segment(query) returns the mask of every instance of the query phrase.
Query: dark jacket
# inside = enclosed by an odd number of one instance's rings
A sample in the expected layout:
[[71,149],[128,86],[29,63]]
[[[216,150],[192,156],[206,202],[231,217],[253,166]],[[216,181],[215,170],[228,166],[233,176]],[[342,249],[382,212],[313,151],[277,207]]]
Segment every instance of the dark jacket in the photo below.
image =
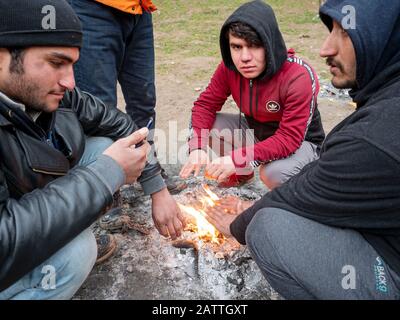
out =
[[[0,281],[0,291],[5,289],[52,255],[94,222],[105,208],[112,203],[112,192],[107,184],[103,175],[89,166],[85,167],[77,165],[83,153],[85,145],[85,136],[103,136],[115,139],[126,136],[137,129],[130,117],[116,109],[108,108],[99,100],[90,95],[76,90],[65,95],[57,111],[51,114],[42,113],[35,122],[23,111],[20,106],[0,93]],[[140,179],[145,184],[161,178],[159,163],[147,164]],[[123,170],[110,158],[102,156],[109,159],[112,170]]]
[[362,1],[349,1],[329,0],[320,10],[321,18],[331,29],[333,19],[340,23],[346,14],[341,12],[344,2],[355,7],[357,28],[347,30],[356,50],[358,87],[350,92],[357,105],[357,110],[332,130],[323,144],[320,159],[308,165],[296,176],[280,187],[267,194],[252,207],[241,214],[230,226],[231,232],[241,243],[245,243],[245,231],[254,214],[261,208],[281,208],[318,222],[335,227],[354,229],[360,233],[395,272],[400,275],[400,131],[399,127],[400,113],[400,1],[377,0],[364,5]]
[[[220,44],[223,61],[216,70],[207,88],[196,101],[192,110],[192,126],[196,135],[189,142],[190,150],[207,147],[208,138],[200,131],[211,129],[215,121],[216,113],[220,111],[230,94],[240,110],[246,117],[250,129],[254,129],[254,133],[259,142],[252,146],[236,149],[231,156],[236,166],[240,167],[245,156],[247,166],[254,160],[260,163],[286,158],[294,153],[301,145],[304,140],[309,141],[319,146],[325,137],[317,104],[319,85],[317,76],[313,69],[304,61],[294,55],[294,50],[287,51],[274,14],[272,8],[261,1],[252,1],[241,6],[229,17],[222,27],[220,35]],[[264,46],[266,66],[264,72],[255,79],[247,79],[240,74],[233,63],[230,51],[229,41],[226,35],[229,25],[235,22],[242,22],[251,26],[257,33]]]

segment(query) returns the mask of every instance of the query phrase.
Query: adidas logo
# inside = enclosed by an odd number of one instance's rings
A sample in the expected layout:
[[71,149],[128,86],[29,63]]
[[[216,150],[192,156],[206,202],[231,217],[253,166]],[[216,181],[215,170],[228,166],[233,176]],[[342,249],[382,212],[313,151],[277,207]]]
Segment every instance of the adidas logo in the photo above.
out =
[[280,111],[280,106],[277,102],[273,101],[269,101],[266,105],[266,108],[268,112],[275,113],[279,111]]

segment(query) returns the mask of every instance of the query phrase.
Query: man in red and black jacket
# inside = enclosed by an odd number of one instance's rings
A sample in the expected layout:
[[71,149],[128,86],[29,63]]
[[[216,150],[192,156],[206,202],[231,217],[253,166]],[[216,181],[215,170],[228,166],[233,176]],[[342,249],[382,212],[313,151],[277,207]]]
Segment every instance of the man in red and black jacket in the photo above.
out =
[[[260,166],[260,178],[271,189],[281,184],[297,173],[308,163],[318,158],[319,148],[325,137],[317,105],[319,85],[315,71],[306,63],[295,56],[293,49],[287,50],[272,9],[262,1],[253,1],[240,6],[223,25],[220,36],[220,44],[223,61],[218,67],[207,88],[193,105],[191,123],[192,133],[189,143],[190,154],[187,162],[181,170],[181,177],[186,178],[194,171],[196,176],[202,167],[206,165],[206,176],[217,179],[221,187],[239,186],[254,177],[253,168]],[[240,110],[240,115],[219,113],[230,95]],[[221,156],[209,163],[206,151],[209,140],[211,148]],[[254,134],[250,131],[245,129],[254,129]]]

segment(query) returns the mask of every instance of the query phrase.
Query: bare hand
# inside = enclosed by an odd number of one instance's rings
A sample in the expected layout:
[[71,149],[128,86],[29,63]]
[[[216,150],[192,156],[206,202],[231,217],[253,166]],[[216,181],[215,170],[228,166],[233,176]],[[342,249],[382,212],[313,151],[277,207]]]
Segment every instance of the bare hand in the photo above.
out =
[[242,200],[239,197],[229,195],[216,201],[215,204],[218,208],[222,209],[224,212],[235,215],[238,215],[250,207],[254,204],[254,201],[250,201]]
[[206,217],[206,218],[210,223],[214,225],[214,227],[226,237],[231,237],[230,226],[237,216],[232,214],[227,213],[222,209],[217,207],[213,207],[206,211],[207,216]]
[[135,182],[140,175],[145,166],[147,158],[147,155],[150,150],[150,145],[146,142],[141,146],[135,149],[135,145],[146,138],[148,134],[148,128],[143,128],[137,131],[136,131],[129,136],[124,138],[119,139],[103,152],[103,154],[108,156],[115,160],[121,167],[125,171],[126,179],[125,183],[131,183]]
[[152,214],[154,223],[156,228],[160,234],[166,237],[170,236],[172,240],[174,240],[181,235],[182,230],[185,226],[185,219],[180,210],[175,200],[170,194],[166,187],[164,189],[152,195]]
[[236,172],[236,169],[232,159],[229,155],[224,157],[220,157],[214,160],[210,163],[207,166],[205,175],[213,179],[215,179],[220,183],[226,180],[233,174]]
[[180,177],[184,179],[189,177],[192,172],[194,171],[194,176],[198,176],[199,173],[202,167],[208,164],[208,156],[206,152],[203,150],[199,149],[197,150],[193,150],[190,154],[188,160],[181,170],[180,173]]

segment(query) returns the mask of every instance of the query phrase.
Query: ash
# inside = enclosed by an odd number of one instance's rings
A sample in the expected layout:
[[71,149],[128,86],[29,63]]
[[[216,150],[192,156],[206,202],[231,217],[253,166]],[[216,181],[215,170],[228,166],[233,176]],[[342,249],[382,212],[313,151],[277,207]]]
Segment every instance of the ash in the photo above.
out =
[[349,90],[343,89],[338,89],[333,86],[332,83],[322,79],[319,79],[320,83],[320,88],[319,97],[324,98],[328,98],[334,100],[340,100],[349,102],[351,101],[351,97],[349,95]]
[[[165,300],[184,299],[205,299],[209,300],[236,299],[281,299],[277,293],[273,290],[262,275],[246,247],[239,245],[236,241],[227,239],[220,244],[209,243],[199,239],[195,233],[187,230],[182,235],[178,244],[161,236],[154,227],[151,216],[151,201],[149,197],[144,196],[138,187],[125,186],[121,189],[123,209],[125,213],[129,215],[134,222],[150,229],[150,233],[146,235],[134,230],[115,234],[119,243],[118,252],[106,262],[94,268],[86,281],[73,299],[161,299]],[[240,188],[220,189],[207,181],[212,191],[221,197],[225,195],[234,195],[246,200],[257,200],[267,191],[256,176],[256,181]],[[187,204],[189,199],[193,198],[205,181],[201,178],[193,178],[187,181],[188,187],[179,194],[174,196],[178,203]],[[95,233],[105,233],[105,231],[95,227]],[[177,169],[168,168],[173,174],[177,175]]]

